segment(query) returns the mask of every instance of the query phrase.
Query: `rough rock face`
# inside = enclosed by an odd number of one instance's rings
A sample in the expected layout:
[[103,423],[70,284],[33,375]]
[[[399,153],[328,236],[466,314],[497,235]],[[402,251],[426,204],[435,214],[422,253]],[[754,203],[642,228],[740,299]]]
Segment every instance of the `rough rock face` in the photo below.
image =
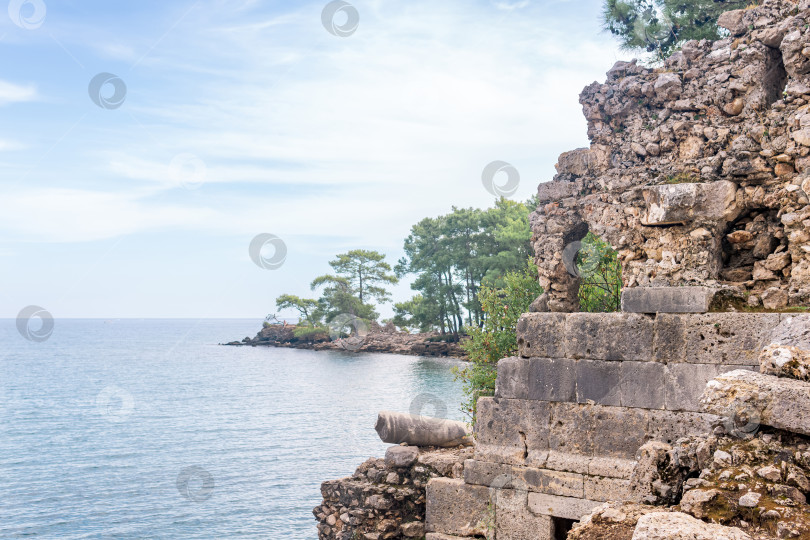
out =
[[324,482],[321,487],[324,502],[312,511],[318,521],[319,540],[375,540],[411,538],[418,539],[424,538],[426,487],[429,480],[436,477],[459,478],[463,477],[463,462],[472,456],[472,449],[439,449],[396,446],[388,449],[385,459],[370,459],[361,465],[351,477]]
[[[810,506],[806,503],[810,490],[810,439],[793,433],[765,428],[757,432],[750,431],[745,439],[729,435],[688,437],[680,439],[673,445],[652,441],[642,447],[633,480],[635,494],[647,492],[644,502],[649,504],[613,503],[605,505],[583,520],[570,536],[568,540],[660,538],[752,538],[759,539],[782,538],[810,538]],[[678,536],[675,531],[687,529],[679,525],[683,518],[647,517],[657,512],[679,511],[695,517],[689,527],[693,536]],[[741,530],[745,536],[735,529],[714,529],[707,521]],[[650,531],[653,523],[657,530],[670,533],[657,536]],[[731,425],[722,426],[725,432]]]
[[718,415],[725,416],[744,413],[757,423],[810,436],[810,383],[756,373],[745,370],[736,370],[717,377],[709,382],[701,401],[706,411]]
[[732,34],[721,41],[688,42],[659,69],[649,69],[632,62],[619,62],[610,70],[605,84],[593,83],[580,96],[592,146],[560,155],[554,180],[539,186],[539,208],[532,217],[535,251],[542,286],[547,291],[535,310],[577,311],[578,278],[567,271],[565,257],[577,252],[566,247],[582,239],[589,230],[608,241],[620,253],[625,286],[709,285],[730,287],[748,305],[776,310],[810,301],[810,54],[810,1],[768,0],[760,7],[724,14],[721,22]]

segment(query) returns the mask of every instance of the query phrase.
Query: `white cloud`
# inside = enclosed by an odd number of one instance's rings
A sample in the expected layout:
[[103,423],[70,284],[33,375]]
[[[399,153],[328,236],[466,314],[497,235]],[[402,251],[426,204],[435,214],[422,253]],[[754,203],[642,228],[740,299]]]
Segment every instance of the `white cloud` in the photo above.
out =
[[36,86],[32,84],[26,85],[20,85],[1,80],[0,81],[0,106],[6,105],[11,103],[20,102],[27,102],[35,100],[39,98]]
[[[116,133],[105,131],[109,140],[75,159],[105,165],[92,189],[31,191],[2,203],[16,217],[5,220],[7,228],[22,228],[27,235],[79,241],[179,226],[209,232],[259,233],[269,224],[294,224],[302,234],[328,234],[355,238],[358,244],[400,244],[409,227],[422,217],[448,211],[450,206],[487,206],[493,199],[481,186],[481,170],[496,158],[513,163],[521,172],[522,186],[515,198],[528,198],[540,181],[550,180],[558,153],[585,144],[585,124],[577,97],[584,86],[605,73],[615,59],[615,50],[589,28],[537,13],[538,6],[524,2],[509,4],[520,11],[494,18],[495,8],[458,2],[396,4],[375,1],[362,5],[360,29],[348,39],[331,36],[321,27],[319,5],[276,17],[245,15],[255,3],[247,1],[236,13],[199,7],[139,64],[125,108],[147,130],[118,128],[122,144],[115,144]],[[198,155],[208,170],[204,186],[186,196],[168,172],[171,160],[181,152]],[[45,170],[40,178],[57,178],[60,186],[89,185],[93,178],[70,179]],[[101,54],[134,57],[136,35],[127,42]],[[173,202],[153,196],[163,190]],[[37,215],[37,220],[25,222],[25,215]]]
[[531,4],[529,0],[523,0],[516,2],[495,2],[494,4],[496,8],[502,10],[511,11],[517,9],[522,9],[527,7]]
[[21,150],[26,146],[16,141],[0,139],[0,152],[6,152],[10,151]]

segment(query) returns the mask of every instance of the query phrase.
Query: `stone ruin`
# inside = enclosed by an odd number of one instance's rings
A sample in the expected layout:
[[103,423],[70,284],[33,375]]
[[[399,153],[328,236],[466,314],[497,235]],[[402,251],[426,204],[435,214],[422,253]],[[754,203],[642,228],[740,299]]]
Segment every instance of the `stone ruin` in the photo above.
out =
[[810,180],[810,30],[807,26],[809,2],[769,1],[755,9],[726,12],[719,21],[731,34],[721,41],[689,41],[659,69],[649,69],[632,62],[619,62],[608,72],[605,84],[593,83],[580,94],[592,146],[560,155],[554,180],[539,186],[540,206],[532,218],[535,252],[542,285],[547,292],[537,310],[559,312],[577,311],[579,279],[569,273],[563,260],[567,245],[582,239],[590,230],[618,251],[625,287],[702,285],[729,289],[749,306],[779,309],[789,305],[806,305],[810,297],[810,257],[808,229]]
[[[607,83],[589,85],[581,96],[592,146],[561,155],[554,180],[539,186],[540,206],[532,217],[534,251],[544,292],[518,324],[519,355],[499,361],[495,396],[479,399],[475,452],[450,474],[436,475],[426,483],[424,529],[427,540],[692,539],[810,538],[810,348],[810,314],[800,314],[810,296],[810,1],[767,0],[762,6],[724,13],[719,23],[731,34],[718,42],[688,42],[658,70],[620,61],[609,71]],[[570,271],[576,245],[590,230],[616,249],[623,269],[622,313],[578,313],[579,277]],[[350,527],[320,537],[325,540],[408,538],[394,521],[379,529],[385,513],[371,513],[362,532]],[[362,495],[345,508],[366,508]],[[379,483],[368,481],[364,489],[374,493]]]

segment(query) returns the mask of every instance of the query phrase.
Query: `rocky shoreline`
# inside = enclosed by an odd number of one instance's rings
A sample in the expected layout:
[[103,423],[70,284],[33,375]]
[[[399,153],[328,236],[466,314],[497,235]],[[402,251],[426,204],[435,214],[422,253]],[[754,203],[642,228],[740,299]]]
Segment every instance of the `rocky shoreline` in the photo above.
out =
[[466,359],[466,354],[459,344],[441,340],[441,335],[435,332],[429,333],[411,334],[399,331],[392,325],[383,326],[373,322],[368,333],[359,338],[333,339],[325,332],[320,332],[304,337],[295,337],[296,325],[266,325],[254,338],[246,337],[241,341],[233,341],[221,345],[234,346],[262,346],[304,349],[321,351],[328,350],[395,354]]

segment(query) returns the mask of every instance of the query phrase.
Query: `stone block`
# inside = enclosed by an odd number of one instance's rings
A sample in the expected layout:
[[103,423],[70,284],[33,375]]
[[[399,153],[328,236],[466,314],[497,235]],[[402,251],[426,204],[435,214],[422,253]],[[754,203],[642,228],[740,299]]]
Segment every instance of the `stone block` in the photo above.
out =
[[588,474],[592,476],[599,476],[626,479],[630,479],[636,465],[636,461],[631,459],[612,458],[600,457],[595,457],[590,461]]
[[592,406],[563,403],[553,403],[551,407],[551,415],[548,436],[549,451],[554,451],[577,454],[587,456],[594,456],[594,443],[592,434],[595,428],[595,420]]
[[496,517],[495,537],[499,540],[553,540],[553,524],[551,519],[547,516],[533,514],[529,510],[527,502],[527,491],[518,489],[501,489],[494,496]]
[[514,400],[485,397],[478,400],[477,444],[475,451],[475,459],[516,465],[531,464],[541,464],[545,462],[548,449],[548,434],[550,414],[550,403],[539,401]]
[[629,361],[620,363],[620,380],[621,406],[651,409],[660,409],[665,407],[665,394],[666,366],[660,363],[652,362],[636,362]]
[[565,328],[567,313],[529,313],[522,316],[519,320],[516,328],[519,354],[523,358],[536,357],[544,357],[551,358],[565,356]]
[[797,315],[789,314],[782,314],[779,324],[773,329],[768,338],[768,345],[772,344],[786,346],[791,346],[806,350],[810,350],[810,315],[804,314]]
[[597,507],[604,503],[578,498],[564,497],[542,493],[528,493],[528,504],[530,511],[536,514],[551,516],[574,520],[579,520],[590,513]]
[[503,485],[512,479],[512,466],[507,464],[494,463],[475,460],[464,461],[464,480],[467,484],[483,486]]
[[429,481],[426,488],[426,533],[438,533],[461,536],[483,536],[487,533],[486,526],[490,504],[490,491],[487,487],[467,485],[461,480],[442,478],[434,478]]
[[810,435],[810,383],[801,381],[776,377],[744,370],[737,370],[717,377],[709,383],[701,401],[706,411],[727,418],[738,417],[743,412],[748,418],[761,424],[805,435]]
[[716,364],[758,366],[759,353],[767,344],[771,332],[779,323],[780,317],[778,313],[709,313],[700,315],[678,314],[659,314],[656,318],[655,327],[655,360],[663,362],[684,362],[696,364]]
[[621,362],[581,360],[576,363],[576,391],[578,404],[591,402],[603,405],[620,406],[621,402]]
[[633,459],[637,450],[647,439],[647,433],[649,426],[649,412],[656,412],[636,408],[602,407],[594,406],[591,413],[594,417],[594,431],[586,434],[594,439],[594,455],[597,456],[627,459]]
[[716,293],[716,289],[705,287],[632,287],[624,289],[622,293],[621,306],[623,312],[652,314],[659,313],[705,313],[709,311],[709,307],[713,298]]
[[503,359],[498,362],[496,386],[495,391],[495,397],[501,398],[520,399],[527,399],[528,395],[529,361],[522,358],[512,357]]
[[650,411],[648,439],[664,442],[671,445],[680,438],[690,436],[705,435],[711,432],[713,423],[717,421],[718,417],[711,414],[688,412],[658,411]]
[[531,358],[529,362],[528,371],[529,375],[528,384],[528,399],[557,402],[575,402],[577,398],[576,389],[577,374],[575,361],[565,358],[554,359],[548,358]]
[[622,501],[630,499],[630,480],[595,476],[586,476],[584,479],[584,497],[589,500],[606,502],[609,501]]
[[641,223],[646,226],[659,225],[687,224],[694,222],[726,222],[735,218],[741,212],[736,203],[737,184],[729,181],[717,181],[709,183],[695,183],[667,184],[645,187],[642,192],[646,205],[646,209],[641,218]]
[[621,360],[650,361],[653,356],[653,321],[644,315],[627,313],[577,313],[569,315],[566,327],[567,358],[602,360]]
[[582,498],[584,493],[584,477],[580,474],[555,471],[546,469],[526,468],[514,467],[513,473],[518,484],[526,487],[529,491],[547,493],[562,496]]
[[647,411],[643,409],[626,408],[584,404],[553,403],[551,411],[551,421],[548,434],[549,450],[595,457],[607,457],[627,459],[633,459],[636,451],[645,441],[648,421]]
[[461,537],[453,535],[449,535],[438,533],[429,533],[425,536],[425,540],[470,540],[470,537]]
[[584,474],[588,474],[590,463],[593,458],[589,456],[585,456],[581,455],[555,451],[549,451],[547,462],[543,468],[551,469],[556,471],[569,472]]
[[704,391],[708,381],[721,374],[738,369],[754,369],[746,366],[730,366],[715,364],[696,364],[675,363],[667,365],[666,390],[666,409],[672,411],[681,411],[702,412],[700,398]]

